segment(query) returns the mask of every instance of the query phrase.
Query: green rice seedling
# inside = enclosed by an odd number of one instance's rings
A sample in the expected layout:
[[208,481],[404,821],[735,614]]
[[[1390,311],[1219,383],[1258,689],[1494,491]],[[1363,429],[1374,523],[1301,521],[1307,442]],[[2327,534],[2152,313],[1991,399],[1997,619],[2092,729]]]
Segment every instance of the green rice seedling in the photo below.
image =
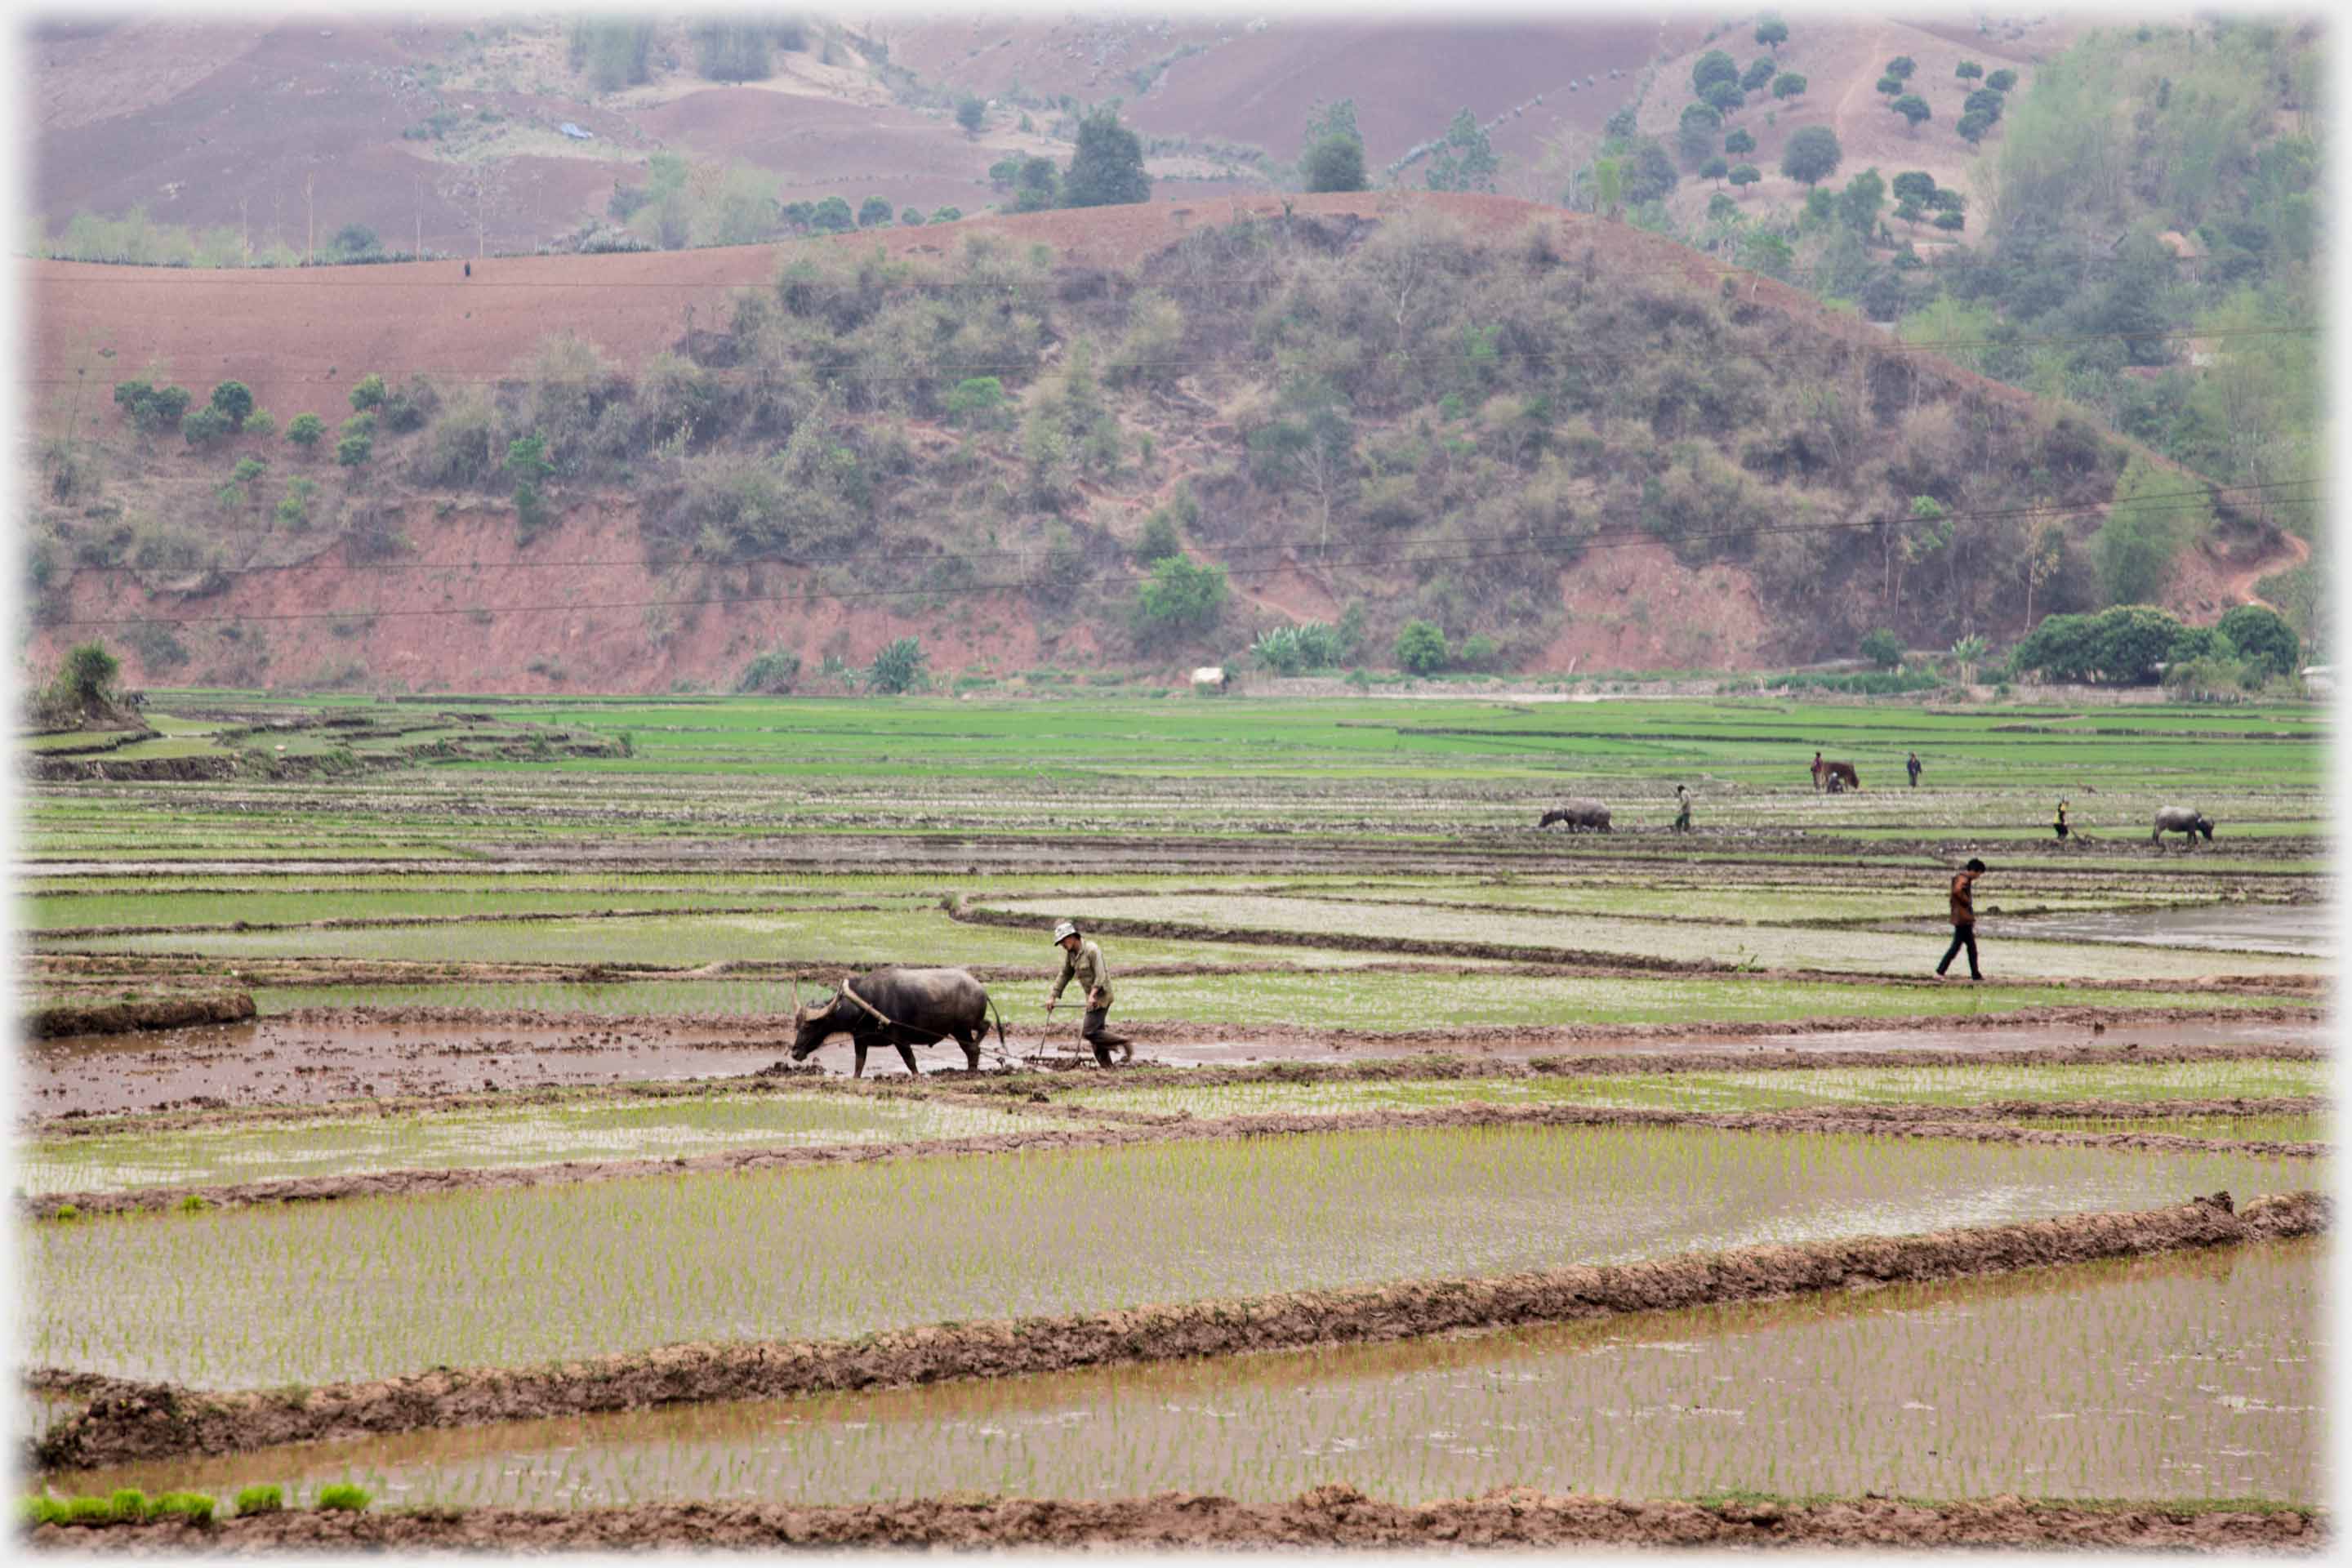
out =
[[163,1494],[155,1500],[152,1511],[153,1517],[179,1517],[194,1525],[208,1526],[214,1521],[216,1500],[207,1494],[192,1491],[173,1491]]
[[244,1487],[236,1493],[233,1500],[235,1511],[239,1516],[258,1515],[280,1511],[284,1507],[283,1488],[275,1484],[256,1484]]
[[183,1213],[193,1214],[202,1212],[212,1205],[207,1200],[199,1194],[190,1194],[184,1197],[177,1205],[178,1210]]
[[77,1496],[66,1504],[66,1515],[61,1522],[77,1526],[98,1526],[115,1522],[116,1515],[113,1501],[110,1498],[93,1496]]
[[369,1506],[373,1496],[356,1484],[340,1483],[322,1487],[317,1495],[316,1507],[320,1510],[362,1511]]
[[144,1491],[135,1488],[125,1488],[114,1491],[108,1500],[112,1519],[118,1522],[140,1522],[150,1517],[153,1510],[152,1501]]
[[68,1521],[69,1508],[66,1501],[43,1493],[26,1496],[19,1500],[19,1521],[27,1530],[50,1523],[62,1524]]
[[68,1204],[62,1205],[55,1211],[54,1217],[57,1221],[67,1223],[74,1222],[80,1217],[80,1212],[76,1205]]

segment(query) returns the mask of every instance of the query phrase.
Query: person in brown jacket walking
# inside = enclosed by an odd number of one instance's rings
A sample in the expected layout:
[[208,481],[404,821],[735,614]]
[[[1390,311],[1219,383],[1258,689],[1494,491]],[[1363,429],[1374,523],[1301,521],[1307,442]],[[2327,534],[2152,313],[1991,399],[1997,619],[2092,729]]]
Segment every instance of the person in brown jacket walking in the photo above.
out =
[[1965,869],[1952,878],[1949,891],[1950,918],[1954,931],[1952,942],[1936,970],[1940,979],[1954,960],[1965,947],[1969,960],[1971,981],[1981,981],[1974,927],[1972,888],[1974,879],[1988,869],[1980,859],[1972,858],[1967,862]]

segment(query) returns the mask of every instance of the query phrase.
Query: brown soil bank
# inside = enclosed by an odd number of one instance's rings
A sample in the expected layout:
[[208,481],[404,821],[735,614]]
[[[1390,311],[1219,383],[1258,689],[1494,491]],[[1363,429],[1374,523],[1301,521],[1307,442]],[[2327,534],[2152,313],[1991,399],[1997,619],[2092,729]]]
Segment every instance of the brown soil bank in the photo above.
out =
[[1376,1548],[1621,1546],[1873,1548],[1919,1546],[2319,1552],[2330,1542],[2330,1518],[2320,1509],[2194,1510],[2125,1504],[2093,1506],[2005,1499],[1930,1503],[1874,1498],[1795,1502],[1754,1499],[1696,1502],[1556,1497],[1521,1489],[1413,1507],[1381,1502],[1348,1486],[1328,1486],[1279,1504],[1252,1505],[1217,1495],[1171,1493],[1110,1501],[949,1497],[867,1505],[730,1508],[696,1504],[546,1511],[499,1510],[341,1513],[307,1510],[229,1519],[206,1530],[175,1522],[81,1531],[45,1525],[27,1537],[38,1548],[135,1552],[385,1551],[538,1552],[549,1550],[854,1548]]
[[2225,1193],[2161,1211],[2097,1215],[1896,1237],[1866,1237],[1695,1254],[1631,1265],[1596,1265],[1502,1277],[1437,1280],[992,1322],[938,1325],[840,1341],[681,1345],[522,1369],[442,1370],[393,1380],[221,1394],[52,1370],[28,1373],[31,1387],[88,1398],[86,1408],[51,1427],[31,1448],[37,1469],[86,1469],[188,1453],[235,1453],[284,1443],[724,1399],[763,1398],[1346,1342],[1361,1342],[1977,1275],[2322,1232],[2332,1215],[2328,1198],[2306,1193],[2257,1200],[2238,1213]]
[[256,1017],[256,1007],[249,991],[220,991],[191,994],[115,997],[66,994],[31,1006],[25,1016],[29,1036],[42,1038],[105,1035],[244,1022]]

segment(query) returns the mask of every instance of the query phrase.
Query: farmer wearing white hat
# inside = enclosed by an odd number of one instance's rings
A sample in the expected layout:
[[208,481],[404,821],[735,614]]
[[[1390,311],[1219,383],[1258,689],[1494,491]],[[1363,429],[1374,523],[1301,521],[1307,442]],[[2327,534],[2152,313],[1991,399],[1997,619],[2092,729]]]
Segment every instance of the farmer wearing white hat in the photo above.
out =
[[1083,938],[1075,923],[1065,920],[1055,928],[1054,941],[1066,953],[1065,964],[1045,1006],[1049,1019],[1064,991],[1075,978],[1080,983],[1086,1006],[1080,1036],[1092,1048],[1097,1064],[1108,1068],[1111,1048],[1118,1047],[1122,1061],[1133,1059],[1131,1041],[1106,1032],[1107,1015],[1113,998],[1106,963],[1097,943]]

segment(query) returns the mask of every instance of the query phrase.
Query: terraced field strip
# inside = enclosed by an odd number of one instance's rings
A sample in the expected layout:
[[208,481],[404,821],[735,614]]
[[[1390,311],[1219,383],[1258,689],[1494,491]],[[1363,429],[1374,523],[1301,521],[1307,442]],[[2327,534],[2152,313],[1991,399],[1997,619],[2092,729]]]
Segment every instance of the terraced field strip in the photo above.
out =
[[1755,1070],[1683,1067],[1659,1072],[1636,1060],[1606,1076],[1539,1070],[1541,1063],[1473,1076],[1379,1079],[1314,1075],[1291,1068],[1240,1082],[1196,1083],[1194,1075],[1149,1085],[1074,1086],[1057,1097],[1064,1104],[1136,1114],[1211,1116],[1336,1113],[1381,1106],[1417,1107],[1465,1103],[1605,1105],[1697,1111],[1757,1111],[1804,1107],[1906,1104],[1965,1109],[1990,1102],[2137,1101],[2161,1114],[2168,1100],[2214,1101],[2253,1099],[2321,1097],[2329,1093],[2335,1069],[2325,1060],[2263,1058],[2145,1064],[2129,1060],[2075,1065],[2027,1065],[1974,1060],[1962,1064],[1901,1066],[1818,1065]]
[[573,1510],[657,1502],[836,1504],[927,1496],[944,1485],[1007,1497],[1146,1496],[1174,1489],[1267,1503],[1322,1486],[1350,1486],[1388,1502],[1423,1503],[1507,1487],[1634,1499],[1750,1493],[1958,1499],[2016,1495],[2316,1503],[2326,1495],[2325,1419],[2306,1374],[2327,1352],[2323,1244],[2307,1238],[2114,1259],[1978,1278],[1601,1318],[1528,1329],[768,1401],[730,1401],[389,1435],[223,1456],[190,1456],[45,1478],[61,1494],[192,1488],[224,1496],[254,1482],[280,1483],[299,1504],[328,1484],[355,1480],[386,1504]]
[[26,1194],[113,1193],[149,1187],[184,1188],[397,1171],[492,1169],[564,1163],[683,1158],[736,1148],[771,1149],[908,1142],[1003,1134],[1010,1114],[1031,1109],[1024,1103],[964,1100],[947,1096],[883,1096],[803,1091],[753,1094],[719,1090],[661,1096],[572,1096],[546,1104],[484,1106],[417,1114],[323,1117],[147,1131],[126,1131],[24,1142],[17,1147],[17,1184]]
[[1633,1268],[1587,1265],[1509,1276],[1444,1279],[1013,1321],[948,1323],[840,1342],[690,1345],[521,1369],[447,1370],[389,1381],[218,1394],[47,1368],[27,1376],[37,1394],[82,1401],[83,1409],[55,1421],[36,1449],[36,1464],[51,1470],[87,1469],[175,1456],[226,1453],[334,1437],[731,1399],[765,1398],[1346,1343],[1365,1343],[1836,1291],[2315,1235],[2328,1226],[2326,1199],[2308,1193],[2232,1207],[2224,1195],[2152,1211],[2093,1215],[1895,1237],[1804,1242],[1656,1259]]
[[[1596,1126],[1410,1129],[1244,1140],[1168,1141],[979,1160],[939,1159],[471,1190],[423,1198],[104,1216],[29,1226],[24,1256],[29,1363],[230,1387],[395,1374],[434,1365],[500,1365],[710,1339],[825,1337],[999,1313],[1069,1312],[1433,1275],[1483,1275],[1779,1241],[1921,1232],[1943,1226],[2142,1207],[2196,1193],[2296,1192],[2316,1180],[2310,1160],[2223,1153],[2122,1153],[2111,1149]],[[1234,1225],[1271,1192],[1284,1194],[1279,1225]]]

